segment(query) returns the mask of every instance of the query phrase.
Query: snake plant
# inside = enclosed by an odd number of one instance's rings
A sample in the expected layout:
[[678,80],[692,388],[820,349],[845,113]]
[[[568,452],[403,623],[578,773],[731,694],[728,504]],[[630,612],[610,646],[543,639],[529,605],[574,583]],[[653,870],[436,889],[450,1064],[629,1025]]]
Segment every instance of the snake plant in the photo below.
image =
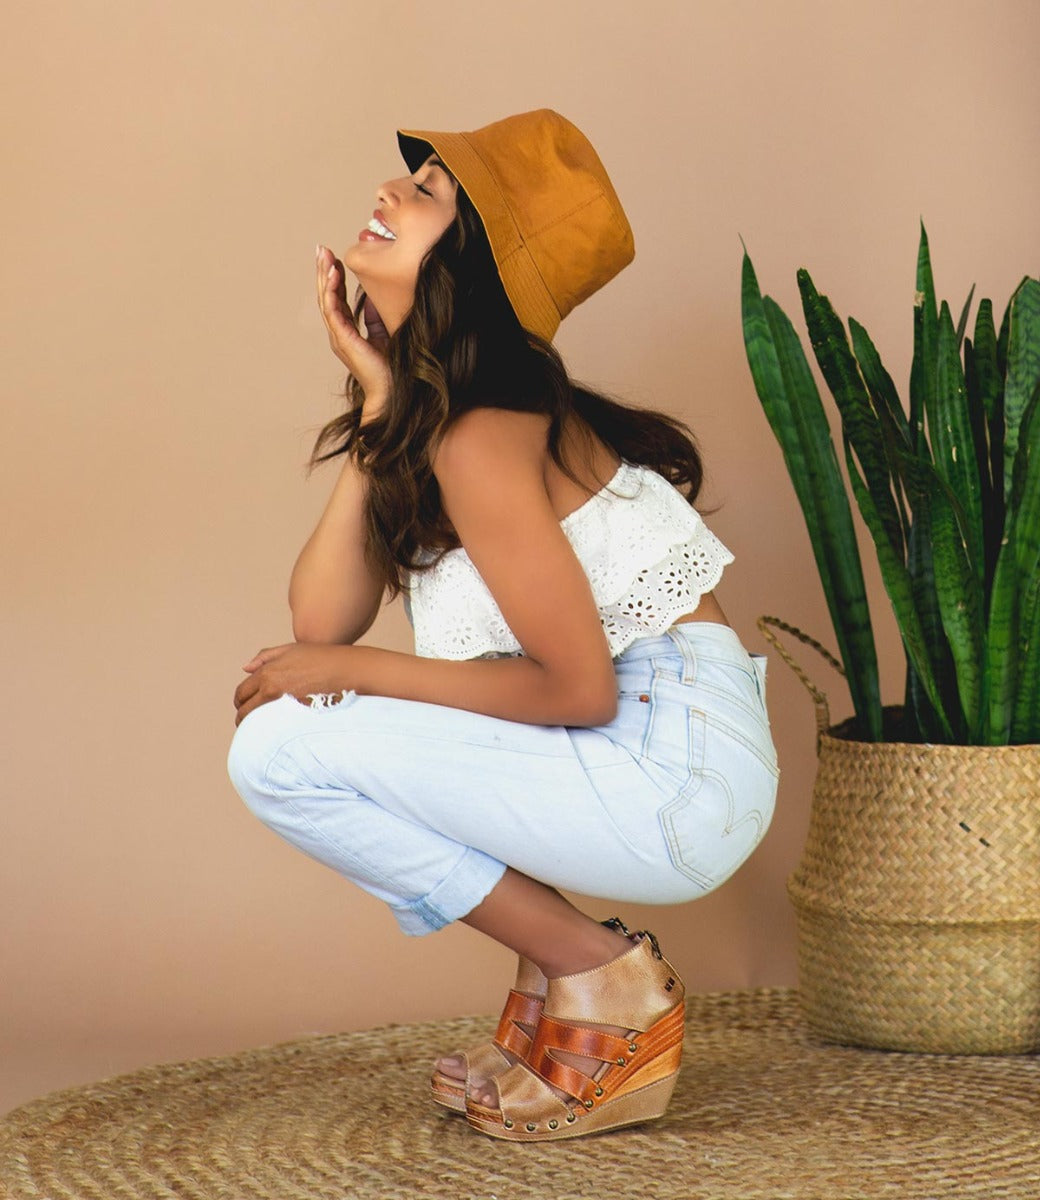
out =
[[955,326],[946,300],[937,307],[927,237],[922,221],[917,262],[908,414],[864,326],[849,317],[849,333],[804,268],[796,273],[803,311],[815,359],[840,413],[844,457],[852,493],[874,543],[883,580],[897,621],[906,657],[906,691],[900,717],[883,720],[875,645],[851,509],[819,391],[796,331],[775,300],[762,295],[745,246],[742,273],[742,319],[746,353],[757,394],[780,446],[806,522],[852,698],[859,740],[994,745],[1040,743],[1040,374],[1040,280],[1025,276],[1011,296],[997,334],[990,300],[979,302],[972,340],[965,336],[973,286]]

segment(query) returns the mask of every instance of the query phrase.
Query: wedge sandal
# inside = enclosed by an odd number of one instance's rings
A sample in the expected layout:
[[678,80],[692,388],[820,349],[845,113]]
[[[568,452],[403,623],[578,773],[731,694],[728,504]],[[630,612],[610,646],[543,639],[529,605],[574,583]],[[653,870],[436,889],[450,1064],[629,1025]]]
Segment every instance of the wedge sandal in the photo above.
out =
[[[664,1115],[678,1077],[684,1032],[684,985],[671,965],[663,956],[653,934],[643,931],[632,936],[634,947],[600,968],[549,980],[542,1014],[527,1056],[488,1081],[499,1097],[497,1109],[477,1103],[470,1095],[466,1099],[466,1118],[474,1128],[492,1137],[523,1142],[557,1140],[649,1121]],[[590,1076],[555,1057],[556,1050],[601,1060],[601,1066]],[[621,1038],[588,1026],[603,1023],[627,1029],[627,1035]],[[567,1094],[561,1099],[549,1084]]]
[[[526,1058],[532,1044],[532,1038],[522,1026],[536,1027],[541,1016],[547,985],[546,979],[538,967],[524,956],[519,956],[516,980],[509,993],[495,1033],[491,1040],[483,1042],[460,1054],[466,1069],[465,1081],[435,1069],[431,1078],[431,1095],[436,1103],[453,1112],[465,1115],[467,1090],[473,1079],[489,1080],[507,1070],[515,1060]],[[629,930],[617,916],[600,923],[629,937]]]

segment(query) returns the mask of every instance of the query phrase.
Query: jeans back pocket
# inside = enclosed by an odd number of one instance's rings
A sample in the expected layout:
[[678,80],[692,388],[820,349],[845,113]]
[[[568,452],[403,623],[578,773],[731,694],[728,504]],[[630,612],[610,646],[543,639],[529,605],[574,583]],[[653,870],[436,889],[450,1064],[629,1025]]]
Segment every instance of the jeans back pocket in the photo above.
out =
[[772,820],[780,773],[771,739],[765,728],[752,740],[746,731],[705,710],[690,708],[690,775],[684,787],[657,812],[673,866],[705,892],[717,887],[739,868],[760,842]]

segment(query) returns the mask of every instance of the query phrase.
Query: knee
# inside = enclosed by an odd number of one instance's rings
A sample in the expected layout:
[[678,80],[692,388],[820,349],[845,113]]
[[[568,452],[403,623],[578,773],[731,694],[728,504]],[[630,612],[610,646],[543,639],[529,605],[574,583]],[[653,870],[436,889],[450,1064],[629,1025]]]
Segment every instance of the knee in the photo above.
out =
[[279,793],[270,780],[270,766],[283,739],[277,728],[277,723],[271,720],[273,704],[265,704],[248,715],[237,728],[229,749],[227,764],[228,775],[235,789],[250,810],[262,820],[268,819]]

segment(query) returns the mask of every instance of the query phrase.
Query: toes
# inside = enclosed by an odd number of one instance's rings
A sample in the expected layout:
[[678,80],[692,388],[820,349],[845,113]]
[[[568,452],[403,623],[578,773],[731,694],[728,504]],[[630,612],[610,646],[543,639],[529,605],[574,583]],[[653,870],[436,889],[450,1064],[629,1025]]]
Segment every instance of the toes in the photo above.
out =
[[485,1080],[472,1082],[470,1089],[470,1094],[476,1103],[487,1108],[498,1108],[497,1094],[495,1088]]
[[465,1065],[460,1055],[451,1055],[440,1058],[437,1062],[437,1068],[441,1073],[460,1080],[465,1078]]

